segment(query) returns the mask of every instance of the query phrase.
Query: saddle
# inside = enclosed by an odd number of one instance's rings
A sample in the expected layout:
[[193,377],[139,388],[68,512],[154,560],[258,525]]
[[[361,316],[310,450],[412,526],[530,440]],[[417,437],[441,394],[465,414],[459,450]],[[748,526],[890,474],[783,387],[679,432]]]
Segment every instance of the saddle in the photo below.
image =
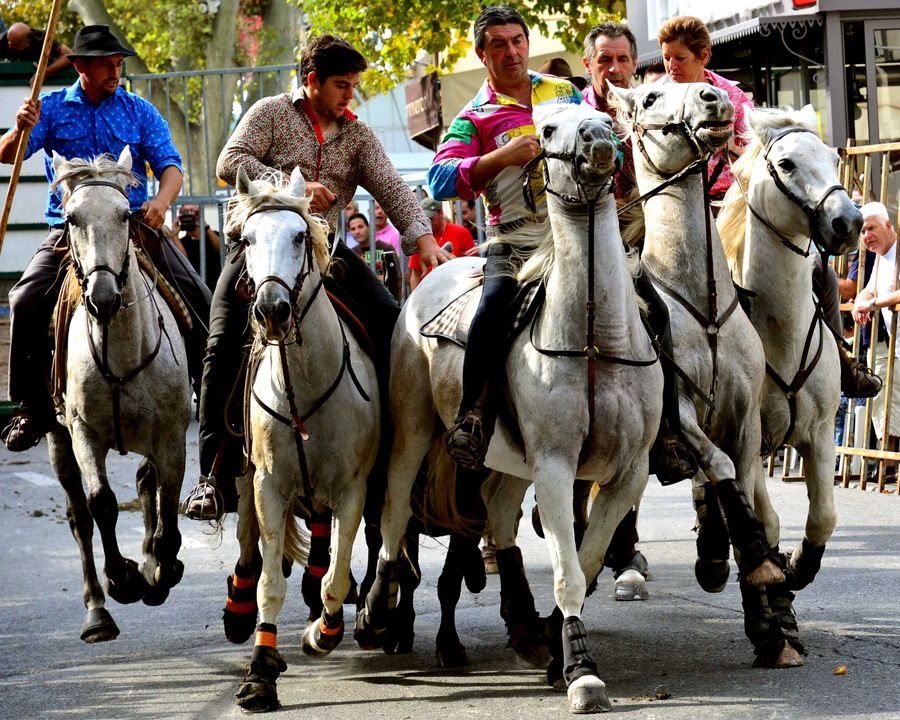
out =
[[[476,282],[452,300],[432,318],[422,325],[419,332],[422,336],[444,339],[465,348],[467,343],[470,326],[481,300],[483,289],[483,275],[479,272],[478,276],[472,275]],[[545,295],[543,283],[537,280],[522,286],[513,302],[515,317],[508,334],[508,340],[514,339],[526,326],[543,303]]]
[[[68,254],[63,265],[65,275],[54,313],[54,353],[51,368],[50,388],[52,399],[58,413],[64,414],[65,408],[67,345],[70,324],[75,311],[82,300],[81,286],[76,274],[76,268]],[[152,282],[155,275],[157,290],[172,311],[183,337],[192,329],[192,320],[185,304],[172,286],[155,268],[152,261],[143,248],[146,246],[139,234],[132,232],[132,240],[135,244],[136,255],[138,263],[147,280]]]

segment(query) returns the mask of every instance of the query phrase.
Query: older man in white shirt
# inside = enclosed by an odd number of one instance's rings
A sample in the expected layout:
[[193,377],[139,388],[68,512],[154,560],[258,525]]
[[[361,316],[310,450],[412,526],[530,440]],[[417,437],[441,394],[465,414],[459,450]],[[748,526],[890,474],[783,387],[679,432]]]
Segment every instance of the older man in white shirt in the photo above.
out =
[[[885,206],[878,202],[871,202],[861,208],[864,220],[862,239],[867,249],[876,254],[875,266],[866,287],[858,296],[852,313],[854,321],[865,326],[869,321],[873,310],[881,310],[886,327],[890,330],[892,315],[900,301],[900,291],[895,287],[897,235],[890,221]],[[889,435],[900,436],[900,380],[894,378],[891,405],[891,419]],[[879,341],[875,347],[874,372],[886,378],[889,349],[888,341]],[[881,437],[884,423],[885,391],[872,398],[873,420],[877,436]],[[895,365],[895,373],[900,370],[900,366]]]

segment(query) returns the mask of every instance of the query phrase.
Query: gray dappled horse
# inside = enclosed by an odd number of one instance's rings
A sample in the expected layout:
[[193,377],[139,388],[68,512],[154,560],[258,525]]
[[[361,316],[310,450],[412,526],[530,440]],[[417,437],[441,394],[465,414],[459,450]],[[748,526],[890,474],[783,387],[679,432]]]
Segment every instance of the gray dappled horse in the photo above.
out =
[[[640,499],[648,478],[648,451],[657,431],[661,410],[662,374],[642,322],[629,264],[620,238],[613,196],[608,191],[618,155],[609,117],[581,104],[553,111],[538,124],[538,133],[546,158],[549,220],[527,227],[518,238],[521,245],[541,245],[533,260],[533,273],[545,283],[546,299],[535,320],[534,345],[525,331],[514,340],[506,362],[506,393],[528,451],[523,454],[499,422],[484,463],[490,468],[534,482],[554,571],[555,598],[564,618],[563,643],[570,708],[576,713],[609,710],[611,704],[587,648],[581,613],[586,587],[583,562],[592,576],[598,573],[603,551],[622,517]],[[460,400],[463,351],[454,344],[421,336],[420,327],[473,284],[472,273],[482,267],[482,259],[458,259],[431,272],[410,298],[399,317],[392,344],[391,414],[396,429],[382,523],[383,545],[377,579],[356,622],[368,642],[389,625],[396,599],[394,583],[401,564],[399,545],[410,516],[410,493],[421,461],[444,427],[452,424]],[[573,486],[576,481],[599,482],[601,490],[594,504],[583,545],[600,551],[589,557],[577,552],[573,523]],[[598,288],[591,354],[597,367],[593,383],[589,384],[585,348],[587,287],[595,281]],[[508,494],[493,495],[513,519],[521,504],[523,491],[510,503]],[[552,357],[536,347],[576,351],[574,357]],[[589,248],[589,228],[593,226],[594,248]],[[618,359],[638,362],[638,366],[621,364]]]
[[[98,527],[105,557],[104,573],[108,595],[122,604],[142,600],[149,605],[160,605],[182,577],[183,565],[176,557],[182,540],[177,527],[178,499],[185,470],[185,435],[190,419],[190,389],[185,348],[175,317],[150,278],[141,273],[129,234],[129,201],[126,188],[132,182],[130,149],[126,147],[116,163],[103,155],[91,162],[52,157],[58,185],[63,191],[66,235],[81,286],[81,301],[72,316],[66,351],[65,427],[52,429],[48,435],[51,464],[67,495],[67,514],[72,532],[80,546],[84,576],[84,599],[88,612],[80,635],[87,643],[114,639],[120,632],[108,611],[94,564],[92,540],[94,522]],[[121,554],[116,537],[117,503],[106,474],[105,457],[114,448],[144,456],[137,473],[137,488],[145,525],[142,568]],[[82,485],[82,473],[87,486],[87,496]]]
[[[840,256],[857,242],[863,219],[838,181],[838,154],[819,140],[817,116],[811,105],[799,111],[771,109],[747,112],[754,139],[733,168],[735,181],[725,198],[717,223],[736,284],[749,290],[749,316],[762,341],[768,366],[762,397],[762,422],[767,431],[764,454],[770,454],[782,444],[791,444],[803,458],[809,505],[804,540],[786,560],[786,583],[760,589],[743,587],[746,632],[758,650],[757,664],[778,667],[802,665],[802,648],[791,602],[794,593],[814,580],[827,542],[837,523],[833,500],[835,448],[834,431],[840,396],[840,370],[837,349],[813,293],[811,253],[821,251]],[[773,545],[779,541],[780,521],[769,499],[764,479],[760,476],[755,495],[755,506]],[[819,293],[836,293],[836,287],[825,287]],[[719,552],[727,557],[727,545]]]

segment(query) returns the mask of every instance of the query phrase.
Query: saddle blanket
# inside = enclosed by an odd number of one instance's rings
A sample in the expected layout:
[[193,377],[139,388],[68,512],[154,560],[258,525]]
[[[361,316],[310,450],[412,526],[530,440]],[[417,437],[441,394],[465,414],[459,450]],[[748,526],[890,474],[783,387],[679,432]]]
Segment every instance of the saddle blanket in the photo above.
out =
[[[452,300],[431,319],[420,327],[420,334],[425,337],[432,337],[448,340],[462,347],[466,346],[470,325],[481,299],[483,290],[483,275],[477,283]],[[544,299],[544,287],[541,281],[534,281],[521,287],[513,303],[516,313],[508,337],[513,338],[520,332],[538,310]]]

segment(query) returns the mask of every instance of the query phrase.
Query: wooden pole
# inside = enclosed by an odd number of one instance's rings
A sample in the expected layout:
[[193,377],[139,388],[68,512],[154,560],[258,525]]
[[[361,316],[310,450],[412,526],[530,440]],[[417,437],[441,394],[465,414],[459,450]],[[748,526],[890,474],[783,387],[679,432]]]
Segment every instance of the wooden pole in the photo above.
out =
[[[27,128],[20,136],[15,159],[13,171],[10,177],[2,215],[0,219],[0,254],[3,245],[14,198],[28,141],[30,136],[31,128]],[[62,0],[54,0],[47,27],[41,54],[31,93],[32,104],[37,102],[44,79],[61,9]]]

